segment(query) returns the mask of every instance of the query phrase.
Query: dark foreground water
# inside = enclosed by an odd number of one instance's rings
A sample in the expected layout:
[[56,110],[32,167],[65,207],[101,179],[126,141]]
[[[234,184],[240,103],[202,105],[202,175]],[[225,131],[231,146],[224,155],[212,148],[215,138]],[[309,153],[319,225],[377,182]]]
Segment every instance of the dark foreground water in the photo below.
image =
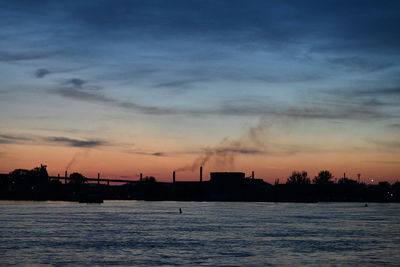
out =
[[[136,266],[183,266],[194,265],[227,266],[319,265],[400,266],[400,204],[384,204],[370,203],[368,207],[363,207],[363,203],[319,203],[315,204],[269,203],[169,202],[107,201],[102,204],[84,204],[61,202],[16,202],[0,201],[0,266],[21,265],[71,265],[78,266],[113,265]],[[184,213],[179,214],[179,207]]]

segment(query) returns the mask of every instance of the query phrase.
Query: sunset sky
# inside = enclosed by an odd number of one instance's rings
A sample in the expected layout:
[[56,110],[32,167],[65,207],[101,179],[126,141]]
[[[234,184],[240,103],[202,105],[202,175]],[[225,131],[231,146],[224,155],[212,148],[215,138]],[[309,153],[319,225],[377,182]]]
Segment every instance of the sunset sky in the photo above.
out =
[[78,171],[89,177],[96,177],[98,172],[107,177],[137,179],[139,173],[155,176],[158,181],[171,181],[172,170],[177,170],[177,179],[189,180],[198,179],[198,166],[203,163],[206,180],[210,171],[242,171],[249,175],[253,169],[257,177],[273,183],[278,177],[283,183],[293,170],[306,170],[312,178],[321,170],[328,169],[337,177],[347,176],[354,179],[359,172],[363,181],[395,181],[400,178],[400,1],[148,1],[10,1],[0,1],[0,173],[7,173],[16,168],[30,169],[43,163],[47,165],[50,174]]

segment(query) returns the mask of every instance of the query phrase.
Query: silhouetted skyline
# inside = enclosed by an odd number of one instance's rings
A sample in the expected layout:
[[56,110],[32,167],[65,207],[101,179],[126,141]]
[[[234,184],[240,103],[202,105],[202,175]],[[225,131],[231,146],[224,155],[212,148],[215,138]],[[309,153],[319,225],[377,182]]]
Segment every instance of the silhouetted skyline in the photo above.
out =
[[166,182],[158,182],[155,177],[150,176],[143,177],[141,173],[139,180],[118,180],[101,177],[99,172],[97,178],[89,178],[77,172],[68,174],[67,170],[64,177],[59,176],[49,176],[47,172],[47,166],[43,165],[29,170],[17,169],[7,174],[0,174],[0,200],[49,200],[78,201],[82,203],[101,203],[105,200],[157,200],[162,201],[166,200],[185,201],[252,201],[275,202],[308,202],[331,201],[380,202],[400,202],[400,181],[392,184],[385,181],[374,185],[369,185],[347,178],[345,174],[337,180],[333,181],[334,177],[328,170],[322,170],[313,180],[311,185],[311,179],[306,171],[299,172],[294,170],[285,183],[281,184],[277,181],[272,185],[255,176],[254,171],[248,178],[244,172],[211,172],[208,180],[203,180],[203,168],[199,168],[199,176],[197,181],[177,180],[175,171],[173,171],[172,181]]
[[400,112],[399,67],[400,43],[400,1],[121,1],[70,1],[62,2],[46,1],[7,1],[1,4],[0,13],[0,144],[0,174],[20,167],[28,169],[41,163],[48,164],[51,176],[66,169],[70,172],[79,171],[93,178],[100,172],[108,177],[137,179],[142,172],[161,181],[170,181],[172,169],[184,177],[196,177],[201,164],[205,171],[254,171],[271,184],[278,177],[287,177],[295,170],[307,170],[310,177],[316,177],[320,170],[329,170],[337,178],[345,172],[354,179],[358,175],[395,182],[400,173]]

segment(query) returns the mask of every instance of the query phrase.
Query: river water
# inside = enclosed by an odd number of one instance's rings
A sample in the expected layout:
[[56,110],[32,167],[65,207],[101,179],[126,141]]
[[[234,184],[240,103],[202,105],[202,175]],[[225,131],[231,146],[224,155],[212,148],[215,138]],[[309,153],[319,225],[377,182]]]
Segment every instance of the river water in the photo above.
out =
[[[0,266],[20,265],[93,266],[115,265],[130,266],[283,266],[317,265],[344,266],[350,265],[369,266],[400,266],[400,204],[371,203],[365,208],[363,203],[240,203],[218,202],[155,202],[133,201],[107,201],[102,204],[83,204],[64,202],[22,202],[0,201]],[[181,207],[183,214],[178,214]]]

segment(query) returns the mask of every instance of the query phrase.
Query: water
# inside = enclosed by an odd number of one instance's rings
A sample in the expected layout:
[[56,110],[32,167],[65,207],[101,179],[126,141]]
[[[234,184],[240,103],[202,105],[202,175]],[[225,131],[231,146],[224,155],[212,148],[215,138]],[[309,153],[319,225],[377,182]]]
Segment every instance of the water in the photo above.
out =
[[[143,266],[227,266],[324,265],[343,266],[356,264],[362,266],[400,266],[400,204],[371,203],[365,208],[362,203],[320,203],[314,204],[292,203],[246,203],[107,201],[102,204],[83,204],[63,202],[18,202],[0,201],[0,266],[21,265],[93,266],[104,265]],[[179,214],[179,207],[184,213]]]

